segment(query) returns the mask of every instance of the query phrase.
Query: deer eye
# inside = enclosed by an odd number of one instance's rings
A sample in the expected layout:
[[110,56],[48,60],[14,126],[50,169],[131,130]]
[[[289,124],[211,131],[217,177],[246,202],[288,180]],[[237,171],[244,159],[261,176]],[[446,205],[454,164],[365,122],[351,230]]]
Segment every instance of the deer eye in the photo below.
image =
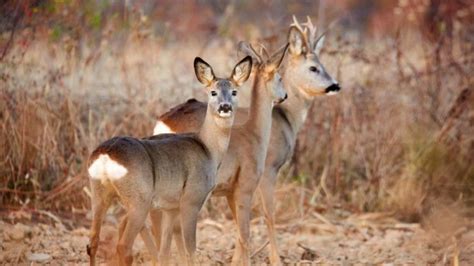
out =
[[235,90],[233,90],[232,93],[233,96],[236,96],[237,95],[237,91]]
[[320,72],[318,68],[314,66],[311,66],[309,69],[310,71],[318,73]]
[[217,92],[213,90],[212,92],[211,90],[211,95],[213,96],[217,96]]

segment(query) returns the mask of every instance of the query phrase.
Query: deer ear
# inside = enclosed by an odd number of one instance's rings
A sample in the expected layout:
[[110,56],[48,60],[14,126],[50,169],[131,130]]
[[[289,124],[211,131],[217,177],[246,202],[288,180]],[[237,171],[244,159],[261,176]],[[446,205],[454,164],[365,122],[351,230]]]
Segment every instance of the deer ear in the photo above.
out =
[[287,44],[281,48],[275,53],[271,56],[270,60],[270,64],[274,69],[278,69],[283,61],[284,58],[286,54],[286,52],[289,46],[289,44]]
[[252,60],[251,56],[247,56],[238,63],[236,65],[232,73],[231,78],[238,86],[241,86],[249,77],[251,72],[252,66]]
[[240,53],[241,51],[244,55],[248,55],[252,57],[253,63],[260,64],[264,63],[260,55],[258,54],[250,43],[244,41],[240,41],[238,45],[238,49]]
[[290,53],[294,55],[299,55],[306,52],[307,47],[305,42],[303,33],[295,26],[291,26],[289,32],[288,38],[289,46]]
[[324,44],[325,36],[326,35],[324,35],[320,36],[316,41],[316,44],[314,49],[314,53],[319,56],[319,55]]
[[212,67],[202,59],[200,57],[196,57],[194,61],[194,68],[196,76],[200,83],[204,84],[202,85],[208,86],[215,80],[215,76],[213,72]]

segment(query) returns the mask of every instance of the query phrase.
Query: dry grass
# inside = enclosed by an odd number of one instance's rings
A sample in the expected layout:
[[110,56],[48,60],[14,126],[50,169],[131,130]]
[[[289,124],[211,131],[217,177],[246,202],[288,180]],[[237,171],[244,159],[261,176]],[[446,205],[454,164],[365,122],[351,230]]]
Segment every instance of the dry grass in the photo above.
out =
[[[294,160],[295,166],[291,176],[296,176],[310,187],[322,187],[329,203],[340,200],[360,211],[388,210],[409,221],[417,221],[435,205],[461,201],[471,206],[473,193],[472,186],[474,175],[472,162],[474,158],[474,120],[472,87],[474,80],[470,74],[473,70],[474,46],[463,42],[462,31],[451,39],[433,43],[427,41],[413,31],[400,31],[393,41],[381,40],[366,43],[362,48],[349,45],[350,39],[329,47],[327,53],[332,58],[324,57],[323,61],[333,63],[345,90],[340,96],[331,99],[323,98],[318,99],[310,112],[308,122],[300,134]],[[325,168],[327,179],[319,178]]]
[[[413,221],[430,212],[434,205],[458,202],[472,206],[474,174],[474,98],[473,94],[474,51],[468,24],[461,23],[449,38],[429,42],[416,27],[400,31],[394,35],[360,41],[355,33],[336,27],[328,37],[322,60],[327,68],[341,83],[343,90],[339,96],[318,98],[310,111],[307,122],[300,133],[295,154],[288,174],[281,178],[282,190],[288,189],[287,199],[279,203],[279,209],[295,209],[295,213],[282,212],[279,219],[288,220],[311,210],[322,210],[319,203],[335,206],[341,204],[354,211],[389,210],[406,220]],[[142,29],[131,27],[130,31],[119,39],[107,35],[107,28],[98,42],[78,42],[71,39],[52,40],[48,34],[37,33],[27,46],[14,45],[0,66],[0,147],[0,206],[7,209],[43,209],[88,212],[87,179],[84,174],[85,160],[92,149],[100,142],[114,135],[145,136],[152,132],[155,117],[170,107],[192,97],[203,98],[192,73],[191,62],[195,55],[203,56],[217,68],[217,73],[226,73],[237,58],[233,40],[215,36],[209,41],[174,40],[168,36],[142,35]],[[245,28],[255,36],[264,36],[261,28]],[[18,36],[31,36],[26,28]],[[282,26],[281,39],[286,35]],[[221,209],[226,205],[218,204],[216,208]]]

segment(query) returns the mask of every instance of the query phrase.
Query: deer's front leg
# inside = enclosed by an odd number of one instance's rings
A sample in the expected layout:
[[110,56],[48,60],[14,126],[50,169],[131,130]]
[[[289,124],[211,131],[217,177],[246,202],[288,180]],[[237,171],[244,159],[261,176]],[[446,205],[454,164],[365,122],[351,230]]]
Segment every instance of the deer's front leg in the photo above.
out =
[[274,174],[270,171],[266,171],[258,187],[258,193],[260,197],[261,202],[265,220],[267,227],[270,244],[270,259],[271,265],[281,265],[281,261],[280,258],[277,244],[275,227],[274,210],[274,189],[275,185],[276,173]]
[[186,205],[181,207],[181,212],[180,212],[182,236],[184,242],[186,257],[186,265],[194,265],[194,255],[196,248],[196,230],[198,214],[200,209],[198,206]]
[[234,255],[232,261],[232,265],[250,265],[250,214],[252,199],[252,195],[251,191],[243,191],[238,189],[234,192],[233,199],[234,201],[235,215],[234,219],[237,224],[238,228],[238,241]]

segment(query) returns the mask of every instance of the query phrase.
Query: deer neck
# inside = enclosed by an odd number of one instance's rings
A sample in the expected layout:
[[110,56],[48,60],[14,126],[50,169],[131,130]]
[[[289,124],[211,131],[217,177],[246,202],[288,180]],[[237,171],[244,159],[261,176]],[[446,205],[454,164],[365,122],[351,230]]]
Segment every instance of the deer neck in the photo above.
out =
[[256,77],[252,87],[252,91],[248,122],[245,124],[246,132],[252,132],[252,135],[258,137],[258,142],[262,147],[265,151],[268,145],[270,137],[272,120],[272,115],[273,101],[272,96],[270,90],[266,87],[267,81],[258,74],[254,76]]
[[211,110],[208,106],[205,119],[201,128],[198,134],[199,138],[208,149],[211,156],[212,160],[219,165],[224,155],[227,151],[230,139],[231,130],[231,126],[225,127],[227,126],[218,125],[218,121],[215,119],[221,119],[214,117]]
[[312,99],[309,99],[299,93],[299,88],[292,86],[291,82],[288,82],[289,79],[283,78],[284,86],[287,90],[288,94],[288,99],[280,105],[281,108],[285,113],[292,128],[295,133],[299,131],[306,119],[307,114],[312,103]]

